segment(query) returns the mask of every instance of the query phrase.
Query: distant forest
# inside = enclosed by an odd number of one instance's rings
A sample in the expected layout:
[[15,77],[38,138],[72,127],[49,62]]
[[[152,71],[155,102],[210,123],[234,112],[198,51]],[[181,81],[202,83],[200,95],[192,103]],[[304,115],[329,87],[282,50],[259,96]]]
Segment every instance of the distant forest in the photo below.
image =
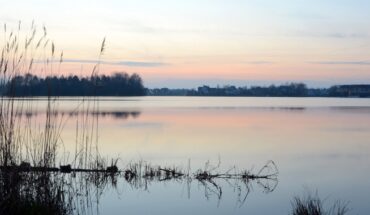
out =
[[216,87],[202,86],[195,89],[174,89],[162,88],[150,89],[147,91],[147,95],[152,96],[205,96],[248,97],[370,97],[370,85],[362,84],[364,85],[337,85],[327,88],[308,88],[304,83],[289,83],[280,85],[260,86],[242,87],[230,86]]
[[116,73],[110,76],[104,75],[89,77],[80,77],[73,75],[56,77],[58,76],[40,77],[29,74],[22,76],[16,76],[7,81],[5,85],[0,86],[0,94],[15,97],[46,96],[199,96],[256,97],[370,97],[370,85],[337,85],[327,88],[308,88],[304,83],[289,83],[280,85],[241,87],[229,85],[221,87],[216,87],[202,86],[195,89],[175,89],[163,88],[149,89],[144,87],[142,79],[138,74]]
[[137,74],[130,75],[126,73],[116,73],[110,76],[102,75],[90,77],[80,77],[73,75],[56,77],[58,76],[51,76],[43,78],[29,74],[22,76],[16,76],[10,79],[5,86],[1,86],[1,90],[3,95],[18,97],[41,96],[142,96],[146,94],[146,90],[143,85],[141,77]]

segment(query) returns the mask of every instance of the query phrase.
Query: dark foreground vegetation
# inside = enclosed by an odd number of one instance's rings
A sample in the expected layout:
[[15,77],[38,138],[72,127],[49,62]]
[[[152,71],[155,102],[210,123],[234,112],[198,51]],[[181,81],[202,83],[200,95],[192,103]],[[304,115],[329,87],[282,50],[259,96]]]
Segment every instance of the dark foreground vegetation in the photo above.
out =
[[[23,162],[19,165],[0,167],[0,214],[37,214],[41,215],[48,214],[68,215],[73,214],[99,214],[99,201],[105,192],[117,192],[120,188],[128,186],[132,189],[150,192],[151,186],[157,183],[165,183],[174,182],[179,183],[186,187],[188,198],[191,198],[191,188],[195,181],[195,187],[203,191],[205,200],[215,200],[218,206],[222,201],[225,185],[236,194],[236,205],[241,208],[245,203],[250,193],[259,188],[266,194],[273,192],[278,184],[278,171],[274,162],[270,161],[259,170],[254,173],[247,170],[239,171],[235,168],[219,172],[220,163],[213,165],[207,162],[204,167],[195,171],[190,171],[190,160],[187,168],[153,165],[143,161],[129,163],[121,170],[117,165],[117,159],[109,163],[105,160],[100,160],[93,169],[83,168],[73,168],[71,164],[57,167],[34,167],[27,163]],[[293,215],[345,215],[349,213],[348,203],[337,201],[329,207],[326,200],[320,198],[316,192],[313,196],[309,191],[305,191],[304,195],[294,197],[291,202],[292,208],[288,214]]]
[[10,81],[3,87],[2,94],[9,96],[21,97],[36,96],[141,96],[145,95],[145,89],[143,85],[141,77],[137,74],[128,75],[127,73],[116,73],[110,76],[103,75],[88,77],[79,77],[75,75],[65,76],[50,76],[43,78],[30,74],[13,76]]
[[228,86],[220,87],[216,87],[203,86],[196,89],[172,89],[164,88],[150,89],[147,91],[147,95],[152,96],[229,96],[252,97],[370,97],[370,85],[341,85],[333,86],[329,88],[308,88],[305,84],[301,83],[290,83],[277,86],[273,85],[265,87],[261,86],[244,87]]
[[59,214],[63,215],[76,214],[99,214],[98,206],[100,197],[106,192],[113,191],[127,185],[133,189],[150,191],[150,185],[156,183],[177,182],[182,183],[187,185],[189,199],[191,183],[197,182],[199,188],[204,191],[205,198],[209,200],[213,198],[219,202],[222,200],[223,192],[222,180],[228,184],[237,196],[237,203],[239,206],[243,205],[252,189],[252,184],[262,188],[264,193],[270,193],[277,187],[277,176],[278,172],[275,164],[271,161],[261,168],[259,172],[253,173],[249,171],[238,171],[234,168],[224,172],[219,172],[217,167],[206,163],[205,167],[194,172],[190,171],[190,162],[187,170],[177,167],[165,167],[152,165],[146,162],[141,161],[128,164],[126,168],[120,170],[117,164],[117,160],[108,164],[102,160],[92,169],[81,168],[81,169],[74,168],[70,165],[66,165],[58,167],[34,167],[27,163],[23,162],[19,165],[7,166],[1,166],[0,171],[0,214]]
[[348,203],[339,201],[339,200],[334,203],[331,207],[326,207],[325,204],[324,200],[323,200],[318,196],[317,192],[314,194],[307,190],[304,196],[296,196],[292,201],[292,215],[343,215],[347,214],[350,210],[348,207]]

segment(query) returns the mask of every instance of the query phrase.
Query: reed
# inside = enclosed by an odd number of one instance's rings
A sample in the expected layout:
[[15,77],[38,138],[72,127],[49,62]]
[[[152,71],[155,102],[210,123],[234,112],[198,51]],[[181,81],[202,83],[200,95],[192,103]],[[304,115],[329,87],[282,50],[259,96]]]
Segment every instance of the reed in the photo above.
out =
[[7,166],[15,165],[24,162],[32,163],[39,166],[48,167],[55,165],[56,154],[63,120],[56,117],[57,104],[51,96],[47,96],[46,113],[45,120],[42,125],[38,125],[26,118],[20,117],[26,112],[33,109],[31,102],[21,99],[15,99],[14,95],[17,93],[17,81],[14,77],[21,75],[31,74],[36,72],[49,75],[54,73],[53,63],[55,56],[55,44],[48,39],[46,28],[43,26],[43,32],[39,33],[36,26],[32,21],[30,29],[22,29],[22,25],[20,21],[16,30],[9,30],[4,24],[4,41],[1,49],[0,70],[1,93],[0,97],[0,166]]
[[[60,73],[60,68],[63,61],[63,50],[58,55],[55,43],[48,38],[47,29],[43,25],[41,33],[33,21],[29,29],[23,29],[20,21],[16,30],[9,30],[5,23],[4,28],[4,44],[1,49],[0,72],[0,166],[4,167],[20,165],[22,163],[28,163],[34,167],[39,167],[45,169],[55,167],[58,158],[62,165],[69,162],[67,158],[58,157],[58,150],[64,144],[60,136],[67,119],[63,114],[58,114],[59,98],[52,93],[53,87],[51,81],[47,79],[45,111],[44,122],[34,121],[27,115],[35,110],[35,101],[16,97],[20,90],[17,86],[26,86],[31,85],[31,77],[35,74],[47,76],[52,76]],[[98,130],[99,118],[97,114],[99,110],[99,100],[97,96],[83,98],[81,102],[76,108],[74,113],[81,113],[76,121],[76,145],[72,165],[75,168],[102,169],[106,167],[106,161],[99,155],[98,138]],[[96,92],[96,81],[100,71],[100,62],[105,50],[106,43],[104,38],[99,49],[99,60],[92,70],[90,79],[95,83],[92,91]],[[22,75],[25,79],[19,79]]]
[[320,198],[317,192],[313,194],[309,191],[305,191],[305,194],[302,196],[298,196],[294,197],[291,203],[292,205],[292,215],[343,215],[348,214],[349,210],[348,206],[348,202],[337,201],[329,207],[326,207],[325,202],[325,201]]

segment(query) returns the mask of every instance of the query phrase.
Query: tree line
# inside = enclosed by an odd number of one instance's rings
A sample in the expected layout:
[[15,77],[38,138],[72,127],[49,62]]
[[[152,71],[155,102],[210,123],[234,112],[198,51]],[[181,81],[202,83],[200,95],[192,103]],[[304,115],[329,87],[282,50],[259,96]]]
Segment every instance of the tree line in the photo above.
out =
[[63,76],[58,77],[56,76],[40,77],[30,74],[15,76],[0,86],[0,94],[8,96],[19,97],[42,96],[146,96],[144,95],[153,96],[245,96],[268,97],[370,97],[370,85],[337,85],[327,88],[309,88],[303,83],[289,83],[280,85],[241,87],[229,85],[221,87],[210,87],[206,85],[193,89],[172,89],[164,88],[148,89],[144,87],[142,79],[138,74],[116,73],[112,75],[103,75],[87,77],[79,77],[75,75]]
[[146,90],[143,84],[142,78],[136,73],[130,75],[126,73],[116,73],[112,75],[103,75],[87,77],[79,77],[75,75],[63,76],[54,76],[40,77],[30,74],[23,75],[13,77],[2,86],[1,87],[2,94],[8,96],[20,97],[39,96],[142,96],[146,94]]
[[148,89],[147,95],[152,96],[224,96],[231,97],[229,96],[248,97],[366,97],[370,97],[370,85],[364,84],[342,85],[337,85],[326,88],[309,88],[303,83],[286,83],[288,84],[264,86],[238,87],[230,85],[221,87],[210,87],[206,85],[199,87],[196,89],[176,89],[162,88]]
[[[302,83],[291,83],[278,86],[273,85],[265,87],[261,86],[243,87],[238,87],[230,85],[225,86],[221,87],[210,87],[206,85],[199,87],[196,89],[167,89],[169,88],[153,89],[148,91],[148,95],[173,95],[196,96],[249,96],[264,97],[262,96],[271,97],[279,97],[283,96],[294,97],[299,97],[308,96],[312,91],[312,89],[308,89],[306,85]],[[315,93],[319,94],[324,93],[319,90]]]

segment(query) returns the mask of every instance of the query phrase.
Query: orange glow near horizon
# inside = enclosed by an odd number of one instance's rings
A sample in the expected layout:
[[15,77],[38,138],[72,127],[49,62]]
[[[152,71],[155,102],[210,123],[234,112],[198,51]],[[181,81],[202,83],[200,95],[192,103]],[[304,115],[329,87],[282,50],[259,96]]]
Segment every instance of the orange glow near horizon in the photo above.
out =
[[[194,64],[196,65],[186,64],[166,65],[155,67],[133,67],[121,65],[111,65],[102,63],[100,66],[99,74],[105,74],[107,75],[119,72],[125,72],[130,74],[137,73],[143,77],[144,82],[153,79],[187,79],[185,80],[197,79],[204,80],[204,84],[207,84],[207,79],[231,80],[237,79],[244,80],[248,83],[255,80],[266,80],[266,84],[270,84],[275,82],[300,81],[307,81],[319,79],[327,80],[328,79],[340,82],[343,80],[351,81],[349,74],[355,74],[359,77],[363,77],[365,82],[368,74],[369,68],[365,66],[358,68],[354,71],[352,66],[343,66],[317,65],[308,63],[303,65],[295,63],[275,64],[226,64]],[[67,75],[90,76],[95,63],[70,63],[66,62],[62,64],[59,74],[54,70],[53,75]],[[164,83],[163,87],[166,87]]]
[[270,0],[262,1],[239,1],[227,2],[206,0],[202,2],[191,0],[180,4],[166,0],[151,2],[89,1],[86,8],[86,2],[65,1],[54,3],[52,7],[39,0],[28,2],[14,0],[4,5],[0,10],[0,21],[8,23],[9,29],[15,29],[20,19],[24,26],[29,26],[33,18],[39,27],[45,24],[48,30],[48,35],[55,43],[59,51],[63,50],[66,60],[60,73],[65,74],[89,75],[94,63],[99,57],[99,48],[103,38],[107,38],[106,49],[102,59],[104,63],[100,72],[104,74],[124,71],[130,73],[137,73],[141,75],[148,87],[194,87],[200,84],[238,84],[270,84],[278,82],[300,81],[317,86],[326,86],[334,84],[370,83],[370,62],[369,57],[370,49],[369,12],[370,4],[365,2],[357,3],[348,3],[343,1],[332,4],[320,1],[312,1],[303,3],[295,2],[286,3]]

